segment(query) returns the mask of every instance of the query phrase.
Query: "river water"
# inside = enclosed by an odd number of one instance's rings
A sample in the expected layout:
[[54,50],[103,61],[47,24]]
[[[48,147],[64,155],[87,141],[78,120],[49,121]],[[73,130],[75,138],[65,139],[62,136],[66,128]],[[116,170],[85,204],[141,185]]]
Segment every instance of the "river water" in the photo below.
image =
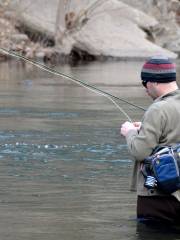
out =
[[[0,195],[0,235],[3,240],[9,239],[18,240],[24,239],[55,240],[59,239],[66,240],[90,240],[94,239],[105,240],[131,239],[135,240],[146,239],[162,239],[164,232],[159,229],[148,229],[144,226],[139,226],[136,221],[136,194],[128,190],[132,162],[128,153],[125,141],[119,134],[119,127],[127,118],[109,99],[94,93],[64,78],[55,76],[29,64],[17,61],[0,64]],[[105,62],[99,63],[95,62],[71,67],[66,65],[56,67],[56,70],[80,79],[110,93],[146,108],[151,103],[140,83],[139,76],[142,62]],[[119,101],[118,103],[128,114],[133,121],[142,119],[143,111]],[[180,239],[176,233],[166,232],[166,239]]]

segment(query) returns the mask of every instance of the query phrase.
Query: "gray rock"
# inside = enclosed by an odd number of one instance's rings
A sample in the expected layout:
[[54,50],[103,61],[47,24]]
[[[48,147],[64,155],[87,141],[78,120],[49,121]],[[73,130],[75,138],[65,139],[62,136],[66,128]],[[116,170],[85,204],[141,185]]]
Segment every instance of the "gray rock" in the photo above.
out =
[[36,52],[35,57],[37,58],[35,59],[40,59],[40,60],[44,58],[45,56],[45,52],[41,51],[42,52]]
[[22,42],[25,42],[29,40],[28,36],[25,34],[13,34],[11,35],[11,39],[14,43],[18,44]]
[[157,25],[151,29],[151,32],[154,38],[154,40],[156,44],[167,48],[172,51],[179,52],[180,46],[180,17],[179,19],[180,13],[180,1],[178,0],[150,0],[146,1],[142,0],[120,0],[122,1],[145,12],[150,15],[154,16],[158,21]]
[[112,1],[107,1],[94,10],[93,17],[88,19],[88,21],[78,29],[67,31],[64,38],[59,45],[59,49],[68,55],[73,47],[87,52],[92,55],[99,56],[113,57],[120,58],[145,58],[155,54],[163,54],[167,55],[172,58],[176,58],[176,54],[173,53],[154,44],[146,39],[146,34],[141,28],[145,29],[149,29],[157,25],[157,21],[153,18],[140,11],[120,2],[116,0],[110,0]]
[[30,0],[11,0],[10,2],[10,6],[12,10],[15,10],[16,14],[16,16],[20,22],[20,23],[24,25],[28,28],[33,29],[38,32],[41,32],[50,36],[54,35],[55,33],[55,25],[57,10],[58,0],[50,0],[52,1],[46,0],[38,0],[34,1]]

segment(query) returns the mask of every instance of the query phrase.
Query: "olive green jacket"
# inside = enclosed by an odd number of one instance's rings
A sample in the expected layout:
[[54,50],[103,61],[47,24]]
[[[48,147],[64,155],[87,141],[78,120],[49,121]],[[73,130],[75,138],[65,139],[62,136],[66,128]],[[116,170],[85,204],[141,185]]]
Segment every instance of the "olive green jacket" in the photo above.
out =
[[143,159],[149,156],[152,152],[155,147],[159,145],[171,145],[180,142],[180,90],[177,90],[160,97],[155,100],[145,113],[143,118],[141,127],[139,131],[133,130],[129,131],[126,137],[128,148],[135,161],[134,162],[133,172],[131,182],[131,190],[137,190],[137,194],[145,196],[150,195],[165,195],[161,192],[156,190],[147,190],[144,186],[144,178],[142,174],[140,169]]

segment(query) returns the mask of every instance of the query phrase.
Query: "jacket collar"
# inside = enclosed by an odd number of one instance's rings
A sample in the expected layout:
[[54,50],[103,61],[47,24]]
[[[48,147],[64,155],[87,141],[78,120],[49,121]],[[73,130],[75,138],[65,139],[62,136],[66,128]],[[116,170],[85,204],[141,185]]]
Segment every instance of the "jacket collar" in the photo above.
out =
[[173,96],[180,93],[180,89],[177,89],[177,90],[170,92],[159,97],[155,99],[155,102],[158,101],[165,99],[165,98]]

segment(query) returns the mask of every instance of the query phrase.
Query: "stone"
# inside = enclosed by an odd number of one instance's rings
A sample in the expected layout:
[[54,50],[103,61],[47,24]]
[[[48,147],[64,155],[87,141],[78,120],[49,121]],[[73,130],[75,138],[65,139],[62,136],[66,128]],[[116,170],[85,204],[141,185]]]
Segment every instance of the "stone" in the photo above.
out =
[[168,48],[170,50],[178,53],[180,48],[180,25],[180,1],[178,0],[150,0],[146,1],[142,0],[120,0],[122,1],[145,12],[149,15],[153,16],[158,20],[158,24],[154,27],[151,30],[151,34],[153,35],[154,41],[157,45]]
[[29,40],[28,36],[26,34],[22,34],[18,33],[20,34],[13,34],[11,35],[11,39],[14,43],[18,44],[22,42],[25,42]]
[[111,0],[104,3],[94,10],[93,17],[89,19],[84,25],[80,26],[80,31],[78,28],[66,34],[63,40],[58,47],[62,50],[63,48],[64,53],[69,54],[72,48],[80,49],[81,51],[85,51],[92,55],[99,57],[100,56],[120,58],[124,59],[131,58],[135,59],[144,58],[151,56],[155,54],[163,54],[167,55],[172,58],[176,58],[176,54],[173,53],[154,44],[146,39],[146,33],[141,29],[149,29],[152,27],[157,25],[157,21],[152,17],[148,16],[142,12],[136,9],[132,8],[125,4],[115,0]]

